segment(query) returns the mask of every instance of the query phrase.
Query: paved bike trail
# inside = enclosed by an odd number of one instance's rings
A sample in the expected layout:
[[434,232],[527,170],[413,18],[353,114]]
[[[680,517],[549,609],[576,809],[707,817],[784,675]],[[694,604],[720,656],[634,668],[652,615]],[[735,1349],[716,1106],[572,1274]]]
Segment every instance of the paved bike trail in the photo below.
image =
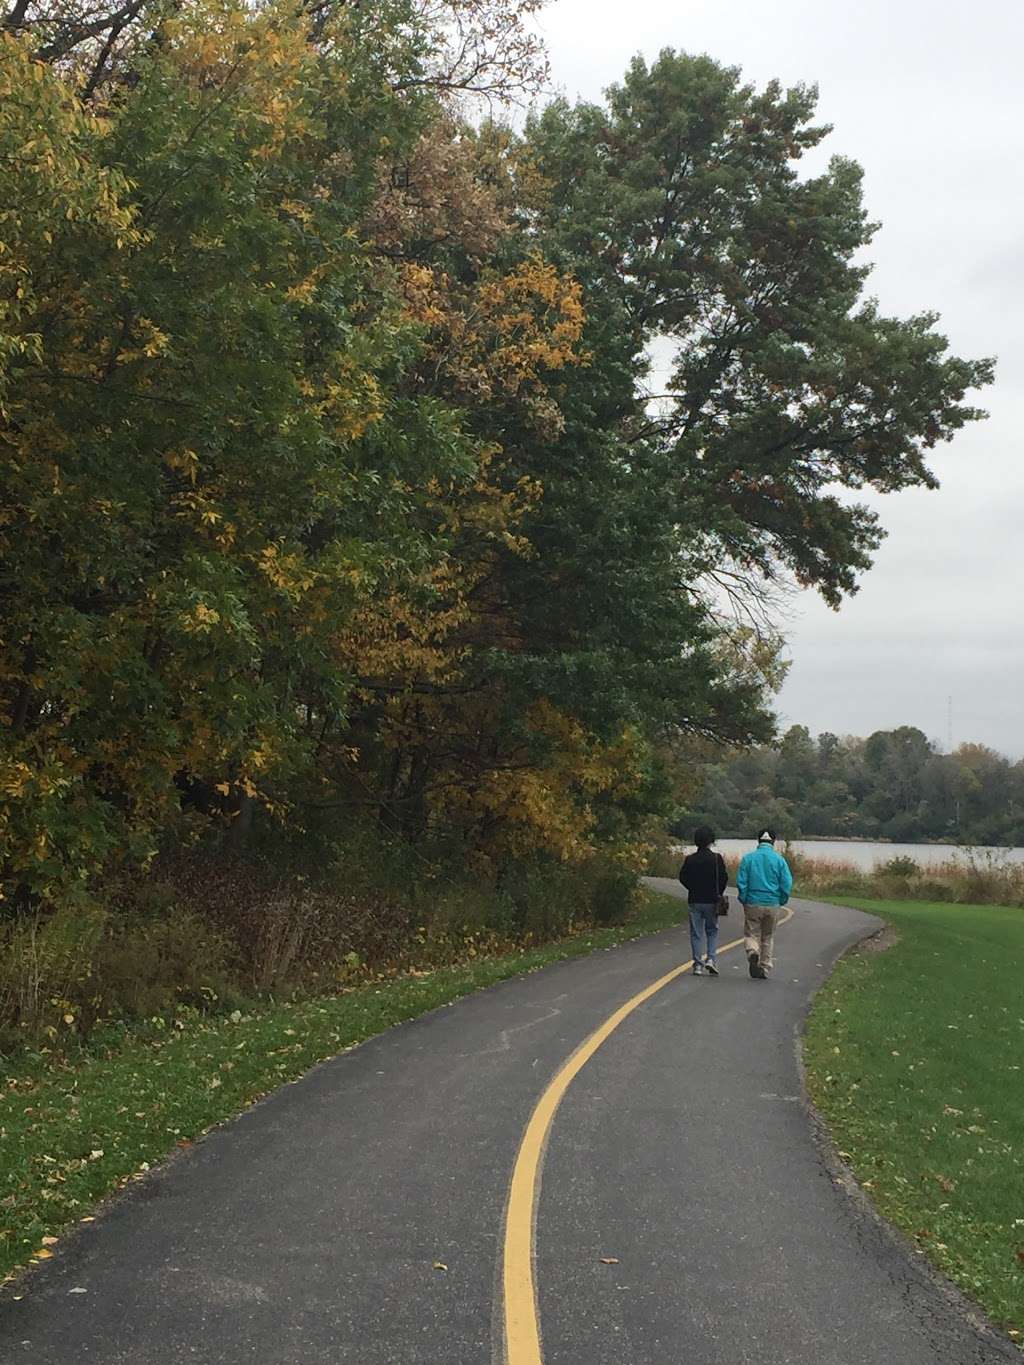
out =
[[[621,1004],[689,955],[685,932],[680,928],[508,981],[370,1040],[287,1086],[114,1200],[21,1283],[0,1293],[0,1361],[117,1365],[491,1365],[502,1360],[501,1263],[504,1207],[519,1140],[539,1094],[570,1053]],[[553,1121],[537,1210],[537,1292],[545,1365],[989,1365],[1021,1358],[1009,1340],[987,1327],[840,1185],[801,1096],[796,1038],[809,998],[838,954],[877,924],[857,911],[803,901],[777,937],[777,971],[769,983],[750,981],[739,949],[723,957],[720,979],[679,977],[628,1017],[577,1076]]]

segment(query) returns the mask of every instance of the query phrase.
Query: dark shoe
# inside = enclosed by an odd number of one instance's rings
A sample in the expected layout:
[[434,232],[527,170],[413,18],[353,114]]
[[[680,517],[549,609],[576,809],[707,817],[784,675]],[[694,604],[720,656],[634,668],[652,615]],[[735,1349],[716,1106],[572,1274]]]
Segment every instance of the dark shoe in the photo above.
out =
[[751,978],[757,979],[759,975],[764,976],[759,964],[759,954],[756,952],[748,954],[749,974]]
[[717,966],[714,961],[709,958],[706,958],[703,965],[708,975],[716,977],[720,975]]
[[756,979],[765,980],[769,979],[769,973],[764,968],[759,965],[757,968],[756,974],[752,973],[752,975],[756,975]]

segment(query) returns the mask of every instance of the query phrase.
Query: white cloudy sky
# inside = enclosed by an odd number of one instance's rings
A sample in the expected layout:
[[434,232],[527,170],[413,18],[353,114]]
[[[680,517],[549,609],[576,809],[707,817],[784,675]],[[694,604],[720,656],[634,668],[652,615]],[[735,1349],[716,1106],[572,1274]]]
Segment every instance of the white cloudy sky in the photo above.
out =
[[933,463],[943,485],[938,492],[915,490],[876,500],[889,536],[857,595],[836,615],[809,593],[797,597],[788,629],[793,665],[778,704],[783,720],[850,734],[912,722],[945,746],[948,699],[952,698],[952,741],[978,740],[1016,756],[1024,755],[1022,552],[1024,470],[1017,456],[1024,411],[1024,131],[1024,6],[1017,0],[860,0],[634,0],[552,0],[539,22],[551,52],[553,83],[569,97],[594,99],[620,76],[633,52],[652,57],[664,46],[709,53],[755,82],[818,83],[821,119],[835,125],[825,149],[852,156],[864,166],[868,213],[883,224],[870,252],[875,268],[868,287],[889,313],[937,310],[956,353],[999,356],[996,383],[978,400],[992,415],[938,451]]

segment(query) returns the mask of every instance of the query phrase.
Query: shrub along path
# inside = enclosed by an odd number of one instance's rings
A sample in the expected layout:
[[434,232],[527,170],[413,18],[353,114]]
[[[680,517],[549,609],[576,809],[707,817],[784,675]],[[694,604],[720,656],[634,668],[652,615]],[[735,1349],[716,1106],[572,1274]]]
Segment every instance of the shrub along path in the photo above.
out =
[[312,1066],[386,1029],[498,981],[662,929],[679,920],[677,900],[648,893],[638,915],[627,923],[592,930],[537,947],[360,985],[339,994],[276,1004],[256,1004],[225,1014],[199,1015],[195,1010],[181,1009],[177,1017],[97,1030],[86,1045],[63,1053],[27,1051],[6,1065],[0,1097],[0,1277],[34,1258],[49,1259],[56,1235],[92,1212],[98,1200],[215,1126],[233,1118],[261,1096],[306,1073]]
[[[683,933],[671,930],[495,986],[375,1038],[278,1092],[140,1183],[0,1299],[0,1358],[160,1365],[195,1359],[270,1365],[467,1365],[501,1358],[501,1256],[508,1181],[524,1127],[550,1076],[612,1011],[686,957]],[[707,1365],[935,1365],[972,1365],[1020,1358],[1007,1339],[976,1327],[876,1221],[834,1184],[800,1102],[794,1032],[834,956],[876,923],[856,910],[801,903],[780,936],[780,969],[769,983],[750,981],[736,951],[722,958],[719,980],[678,977],[626,1018],[574,1080],[553,1122],[537,1214],[537,1287],[547,1365],[627,1365],[691,1358]]]

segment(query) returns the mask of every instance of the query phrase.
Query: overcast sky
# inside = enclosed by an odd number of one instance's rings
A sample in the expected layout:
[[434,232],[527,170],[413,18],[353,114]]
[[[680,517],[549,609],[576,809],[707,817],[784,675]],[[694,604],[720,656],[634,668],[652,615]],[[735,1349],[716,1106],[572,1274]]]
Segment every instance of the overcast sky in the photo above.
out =
[[883,224],[869,253],[875,269],[867,287],[886,311],[902,315],[934,308],[956,354],[998,356],[996,383],[975,400],[992,414],[934,453],[940,491],[913,490],[874,500],[889,535],[859,593],[834,614],[810,593],[797,596],[787,630],[793,663],[778,705],[783,720],[852,735],[911,722],[945,747],[951,697],[953,743],[975,739],[1018,757],[1024,755],[1024,627],[1022,623],[1024,468],[1017,455],[1024,423],[1024,7],[1019,0],[863,0],[855,6],[842,0],[552,0],[539,25],[550,47],[553,84],[570,98],[597,99],[637,51],[652,59],[663,46],[708,53],[761,86],[769,79],[819,84],[820,120],[835,125],[824,151],[850,155],[863,166],[869,217]]

